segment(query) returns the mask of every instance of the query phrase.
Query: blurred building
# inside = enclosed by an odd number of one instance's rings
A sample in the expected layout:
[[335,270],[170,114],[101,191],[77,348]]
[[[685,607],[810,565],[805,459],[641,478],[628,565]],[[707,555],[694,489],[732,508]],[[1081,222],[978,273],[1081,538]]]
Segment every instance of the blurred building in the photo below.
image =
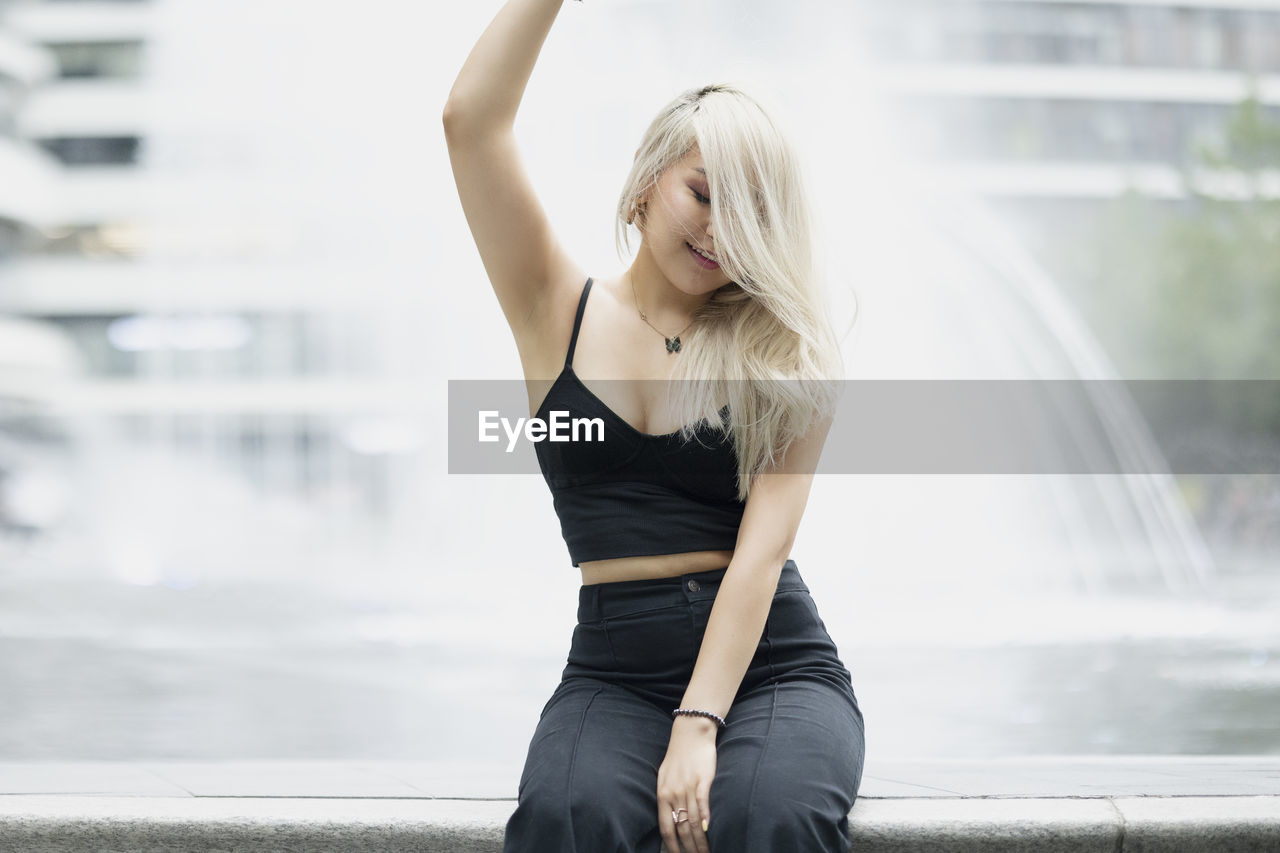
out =
[[[0,303],[0,543],[11,536],[26,537],[58,522],[66,512],[66,491],[56,469],[65,458],[65,434],[43,417],[47,402],[41,391],[46,382],[74,373],[80,364],[75,347],[67,335],[55,325],[26,317],[14,305]],[[53,54],[14,35],[0,31],[0,280],[27,246],[41,242],[40,236],[52,213],[51,201],[57,194],[60,171],[51,155],[21,136],[18,117],[32,91],[57,72]]]
[[1048,227],[1069,226],[1096,213],[1098,202],[1115,197],[1128,186],[1175,204],[1183,197],[1177,169],[1196,143],[1219,141],[1230,111],[1246,97],[1248,76],[1256,74],[1265,113],[1280,120],[1280,3],[1275,0],[1187,0],[1178,3],[1035,0],[903,0],[891,3],[859,3],[867,46],[880,62],[900,138],[917,156],[938,161],[937,181],[977,193],[1008,213],[1010,222],[1036,222]]
[[[12,131],[62,166],[55,206],[45,211],[41,232],[25,242],[27,258],[19,277],[30,298],[44,301],[21,305],[33,314],[48,308],[66,309],[82,298],[67,297],[67,282],[84,281],[74,272],[93,259],[127,259],[137,250],[136,229],[138,194],[135,176],[143,139],[143,93],[141,78],[150,4],[141,0],[105,0],[78,2],[33,2],[10,0],[0,6],[0,27],[7,38],[20,41],[38,50],[51,67],[33,84],[15,113]],[[11,280],[6,289],[12,299],[15,283]]]
[[[9,259],[24,242],[43,215],[51,188],[49,183],[53,175],[49,159],[19,136],[18,114],[33,87],[52,75],[55,69],[53,56],[0,29],[0,188],[0,258]],[[0,4],[0,15],[6,7]]]
[[[92,542],[95,515],[108,525],[101,502],[129,486],[139,489],[134,515],[141,517],[181,492],[192,528],[213,512],[199,503],[210,494],[244,494],[231,502],[250,522],[219,509],[225,527],[271,527],[257,499],[312,503],[320,532],[342,538],[359,520],[386,521],[396,486],[412,480],[412,471],[393,476],[391,454],[413,450],[419,437],[402,411],[416,402],[383,381],[377,322],[369,310],[325,301],[336,292],[371,303],[327,257],[288,238],[304,202],[291,186],[277,190],[253,147],[280,130],[268,125],[240,133],[239,128],[270,123],[265,112],[246,122],[233,105],[254,97],[208,24],[243,32],[249,23],[210,4],[117,0],[0,0],[0,319],[0,347],[25,354],[11,365],[9,390],[39,391],[50,417],[95,448],[71,471],[96,478],[101,494],[78,482],[85,541]],[[121,573],[151,577],[175,560],[172,553],[148,557],[147,569],[119,568]],[[221,89],[187,72],[193,67],[222,73]],[[163,463],[148,482],[143,457],[183,461]],[[315,530],[299,522],[298,529],[277,535],[316,539]],[[142,565],[142,560],[105,554],[105,563]],[[9,458],[33,458],[30,449],[14,449]],[[36,351],[49,355],[40,369],[31,363]],[[120,551],[132,555],[142,546],[125,542]]]
[[0,311],[45,321],[70,333],[96,373],[111,373],[114,365],[110,353],[96,342],[94,333],[129,306],[113,285],[127,279],[139,248],[138,229],[141,195],[137,169],[144,136],[142,72],[150,3],[125,0],[70,2],[36,2],[9,0],[0,5],[0,38],[22,43],[42,57],[46,72],[31,79],[21,99],[14,102],[8,127],[14,143],[39,154],[47,178],[41,191],[38,214],[15,247],[22,250],[0,271]]

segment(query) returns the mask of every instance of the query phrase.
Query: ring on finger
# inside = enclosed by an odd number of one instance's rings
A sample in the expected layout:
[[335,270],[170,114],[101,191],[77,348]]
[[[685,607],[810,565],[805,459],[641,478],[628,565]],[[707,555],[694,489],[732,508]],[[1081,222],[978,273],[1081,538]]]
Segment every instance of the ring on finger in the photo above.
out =
[[[683,808],[678,809],[672,810],[672,818],[675,823],[678,824],[689,821],[687,809]],[[684,812],[685,814],[683,818],[679,817],[679,812]]]

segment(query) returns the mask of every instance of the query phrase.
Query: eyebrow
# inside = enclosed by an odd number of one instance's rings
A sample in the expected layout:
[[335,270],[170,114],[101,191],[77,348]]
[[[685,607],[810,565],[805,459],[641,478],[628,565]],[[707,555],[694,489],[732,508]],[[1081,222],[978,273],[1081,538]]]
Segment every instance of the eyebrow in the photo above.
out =
[[697,167],[693,170],[701,173],[704,175],[706,174],[705,169],[701,167]]

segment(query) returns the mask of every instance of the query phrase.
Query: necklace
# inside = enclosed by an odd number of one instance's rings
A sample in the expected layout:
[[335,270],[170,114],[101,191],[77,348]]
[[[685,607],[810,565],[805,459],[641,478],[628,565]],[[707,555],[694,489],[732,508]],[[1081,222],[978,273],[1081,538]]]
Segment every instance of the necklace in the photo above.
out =
[[637,310],[641,319],[655,331],[664,337],[668,353],[673,354],[678,354],[681,348],[680,336],[693,325],[693,320],[683,329],[674,336],[668,337],[660,330],[647,320],[647,315],[639,307],[633,278],[629,276],[632,291]]

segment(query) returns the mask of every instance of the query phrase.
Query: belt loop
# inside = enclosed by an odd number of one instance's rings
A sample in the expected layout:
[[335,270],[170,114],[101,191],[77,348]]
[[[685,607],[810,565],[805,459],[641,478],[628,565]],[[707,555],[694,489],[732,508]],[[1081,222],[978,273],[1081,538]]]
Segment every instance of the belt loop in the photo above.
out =
[[590,608],[593,621],[599,621],[602,617],[599,598],[600,598],[600,589],[602,584],[598,583],[592,585],[590,589]]

